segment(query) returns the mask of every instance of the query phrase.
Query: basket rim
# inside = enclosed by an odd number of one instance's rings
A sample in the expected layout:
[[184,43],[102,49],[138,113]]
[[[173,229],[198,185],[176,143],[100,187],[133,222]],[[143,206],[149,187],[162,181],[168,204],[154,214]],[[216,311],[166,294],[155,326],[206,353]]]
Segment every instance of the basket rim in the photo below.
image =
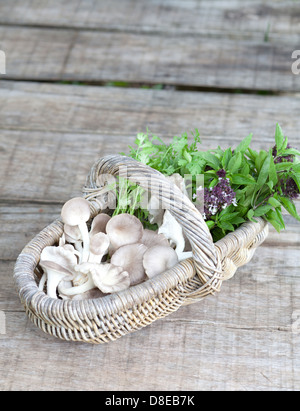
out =
[[[171,269],[159,275],[140,284],[132,286],[125,290],[107,295],[99,298],[80,300],[70,300],[54,299],[48,296],[44,291],[40,291],[36,282],[34,273],[39,263],[40,256],[42,251],[45,247],[57,244],[59,238],[63,232],[63,223],[58,219],[49,225],[32,239],[25,247],[17,259],[14,270],[14,275],[15,285],[20,298],[26,308],[44,317],[47,313],[52,316],[54,312],[60,318],[62,312],[88,312],[92,317],[95,313],[104,317],[137,306],[150,299],[160,295],[175,287],[192,279],[196,276],[196,269],[192,258],[183,261],[179,263]],[[234,232],[229,234],[215,244],[215,247],[219,249],[219,253],[223,251],[223,246],[228,238],[234,239],[239,242],[237,233],[243,233],[244,237],[249,238],[250,233],[250,240],[254,240],[257,235],[264,230],[267,224],[266,220],[259,218],[257,223],[249,221],[244,223]]]
[[[14,270],[14,278],[17,291],[24,305],[29,308],[33,308],[37,311],[40,311],[39,306],[51,306],[51,310],[58,312],[69,308],[78,309],[84,305],[86,309],[92,301],[91,310],[96,303],[101,312],[101,306],[105,307],[105,314],[110,314],[122,310],[126,310],[134,305],[139,305],[148,298],[152,298],[166,291],[175,287],[181,282],[185,282],[194,277],[196,273],[192,258],[186,260],[179,263],[173,268],[159,275],[140,284],[134,285],[123,291],[117,292],[93,299],[77,300],[70,299],[70,300],[55,299],[50,297],[43,291],[39,290],[34,273],[39,263],[39,257],[42,251],[45,247],[57,244],[59,236],[63,234],[63,223],[59,220],[55,220],[37,235],[28,243],[20,254],[16,262]],[[24,271],[24,264],[26,268]]]

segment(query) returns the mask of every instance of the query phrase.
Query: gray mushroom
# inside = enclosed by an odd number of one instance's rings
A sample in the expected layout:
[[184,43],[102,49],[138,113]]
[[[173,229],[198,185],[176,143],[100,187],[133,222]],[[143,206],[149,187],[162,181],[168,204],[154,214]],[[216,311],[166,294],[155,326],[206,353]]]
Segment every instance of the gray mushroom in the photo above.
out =
[[178,262],[178,257],[174,249],[170,247],[162,246],[155,246],[148,249],[145,253],[143,259],[143,263],[146,275],[150,278],[152,278],[174,267]]
[[82,274],[87,275],[88,279],[87,282],[79,286],[70,288],[62,289],[61,292],[66,296],[72,296],[85,293],[95,288],[96,287],[104,293],[111,293],[124,290],[130,286],[130,281],[129,274],[124,271],[122,267],[117,267],[111,264],[107,264],[105,263],[101,264],[93,263],[83,263],[75,267],[75,271]]
[[109,236],[111,248],[110,251],[112,253],[119,248],[125,245],[134,244],[140,242],[142,238],[144,229],[142,224],[140,220],[136,217],[132,215],[128,214],[121,214],[111,218],[108,222],[106,226],[106,231],[108,236]]
[[91,212],[89,203],[86,199],[79,197],[72,199],[65,203],[62,209],[61,214],[62,219],[64,223],[73,227],[77,225],[80,231],[83,243],[82,260],[84,262],[88,261],[89,253],[90,240],[87,226],[87,222],[90,218]]
[[45,284],[45,279],[47,282],[47,292],[48,296],[52,298],[57,299],[57,295],[56,291],[59,284],[62,280],[72,280],[74,275],[74,268],[77,263],[77,257],[70,248],[73,246],[65,247],[55,247],[49,246],[44,249],[41,254],[40,265],[44,271],[44,275],[39,286],[39,289],[42,290]]
[[144,266],[143,265],[143,257],[148,248],[144,244],[138,243],[136,244],[132,244],[121,247],[115,252],[111,258],[111,263],[116,266],[122,267],[124,271],[129,272],[130,281],[130,285],[135,285],[145,280],[146,279]]

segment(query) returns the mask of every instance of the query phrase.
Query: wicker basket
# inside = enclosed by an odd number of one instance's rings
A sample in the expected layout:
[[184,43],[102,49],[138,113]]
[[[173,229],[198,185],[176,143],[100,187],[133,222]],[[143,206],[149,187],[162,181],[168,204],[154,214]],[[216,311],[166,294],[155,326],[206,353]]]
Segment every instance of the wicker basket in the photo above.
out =
[[[182,262],[172,269],[152,279],[123,291],[92,300],[57,300],[50,298],[38,289],[38,266],[42,250],[47,246],[56,245],[63,232],[63,224],[59,219],[55,221],[34,238],[24,249],[16,262],[14,276],[16,287],[27,314],[36,325],[46,333],[64,340],[98,344],[113,341],[172,313],[184,305],[198,302],[206,296],[220,291],[222,282],[232,277],[238,268],[250,261],[256,249],[268,236],[268,224],[261,217],[257,223],[248,222],[215,244],[204,220],[191,201],[186,197],[160,173],[132,159],[121,156],[108,156],[95,163],[87,179],[84,195],[90,202],[92,217],[103,211],[104,205],[100,200],[103,189],[98,187],[99,176],[108,174],[115,176],[119,175],[125,167],[129,179],[148,189],[151,180],[150,189],[163,203],[182,226],[193,248],[193,258]],[[165,196],[166,191],[172,195]]]

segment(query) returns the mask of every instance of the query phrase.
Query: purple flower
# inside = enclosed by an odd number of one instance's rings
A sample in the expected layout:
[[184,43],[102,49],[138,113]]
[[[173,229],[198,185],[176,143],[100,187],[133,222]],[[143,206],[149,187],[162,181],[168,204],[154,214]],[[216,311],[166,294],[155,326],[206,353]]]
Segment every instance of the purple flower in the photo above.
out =
[[282,189],[283,196],[288,198],[292,200],[294,200],[298,198],[300,194],[299,189],[296,183],[293,178],[290,177],[285,180],[283,179],[280,180],[281,189]]
[[[230,185],[229,179],[219,177],[219,183],[215,187],[211,188],[204,188],[204,218],[208,220],[214,215],[231,205],[237,206],[236,199],[236,194],[233,190]],[[201,186],[197,191],[197,198],[200,198],[201,194],[203,195],[203,189]]]
[[224,169],[220,169],[217,173],[218,177],[221,178],[226,178],[226,171]]
[[[284,162],[294,162],[295,156],[293,155],[281,156],[277,156],[277,148],[276,144],[273,148],[272,154],[275,160],[274,159],[275,164],[281,163]],[[287,146],[287,149],[291,149],[292,148],[289,143]]]

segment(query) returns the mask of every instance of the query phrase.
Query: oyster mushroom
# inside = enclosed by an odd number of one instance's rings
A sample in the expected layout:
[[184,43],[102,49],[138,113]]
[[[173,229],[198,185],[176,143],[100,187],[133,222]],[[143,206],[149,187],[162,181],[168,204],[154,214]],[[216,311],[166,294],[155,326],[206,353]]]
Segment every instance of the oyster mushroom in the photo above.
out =
[[91,225],[90,236],[91,237],[96,234],[99,233],[105,233],[106,235],[106,226],[108,222],[111,218],[108,214],[102,213],[101,213],[94,218]]
[[[72,280],[74,275],[74,268],[78,263],[76,255],[72,251],[70,247],[59,247],[49,246],[44,249],[41,254],[40,265],[44,271],[47,279],[47,292],[48,296],[52,298],[57,299],[57,295],[56,291],[59,284],[62,280]],[[45,276],[43,276],[41,283],[39,287],[41,290],[44,284]]]
[[176,253],[173,248],[164,246],[155,246],[148,249],[145,253],[143,259],[143,263],[146,275],[150,278],[152,278],[174,267],[178,262],[178,257]]
[[183,230],[181,226],[168,210],[166,210],[164,215],[163,224],[159,227],[158,232],[160,234],[164,234],[165,237],[169,240],[171,245],[175,247],[175,249],[178,254],[183,252],[185,248],[185,240],[183,234]]
[[90,208],[89,202],[85,199],[80,197],[76,197],[66,202],[62,209],[61,214],[62,219],[64,223],[73,227],[77,225],[80,231],[83,243],[82,262],[88,261],[89,253],[90,240],[87,226],[87,222],[90,218],[91,213]]
[[132,244],[121,247],[115,252],[111,258],[111,264],[122,267],[124,271],[129,272],[130,281],[130,285],[135,285],[145,280],[146,279],[144,266],[143,265],[143,257],[148,248],[144,244],[138,243],[136,244]]
[[81,232],[78,226],[71,226],[67,224],[64,224],[64,234],[66,242],[71,243],[69,244],[74,244],[75,249],[82,253],[83,249],[82,244],[82,237]]
[[142,224],[140,220],[136,217],[132,215],[128,214],[121,214],[111,218],[106,227],[106,232],[109,237],[111,245],[111,253],[112,253],[122,246],[132,244],[139,243],[142,238],[144,229]]
[[[184,235],[183,230],[181,226],[168,210],[166,210],[164,216],[163,224],[158,230],[158,234],[163,234],[169,240],[170,244],[175,250],[177,254],[179,261],[182,261],[189,258],[193,257],[193,252],[191,251],[191,247],[189,242]],[[187,249],[190,251],[185,251]]]
[[91,262],[100,264],[103,258],[108,252],[109,247],[110,243],[109,238],[105,233],[99,232],[91,237],[90,242],[90,252],[88,262]]
[[88,278],[87,282],[82,285],[76,287],[61,289],[61,292],[66,296],[72,296],[85,293],[95,288],[97,288],[104,293],[111,293],[123,290],[130,286],[130,281],[129,274],[124,271],[122,267],[117,267],[111,264],[83,263],[75,267],[75,271],[85,274]]
[[142,238],[141,243],[147,246],[148,248],[157,245],[162,245],[169,246],[169,243],[164,234],[158,234],[158,232],[157,231],[153,231],[148,229],[144,229],[143,237]]

